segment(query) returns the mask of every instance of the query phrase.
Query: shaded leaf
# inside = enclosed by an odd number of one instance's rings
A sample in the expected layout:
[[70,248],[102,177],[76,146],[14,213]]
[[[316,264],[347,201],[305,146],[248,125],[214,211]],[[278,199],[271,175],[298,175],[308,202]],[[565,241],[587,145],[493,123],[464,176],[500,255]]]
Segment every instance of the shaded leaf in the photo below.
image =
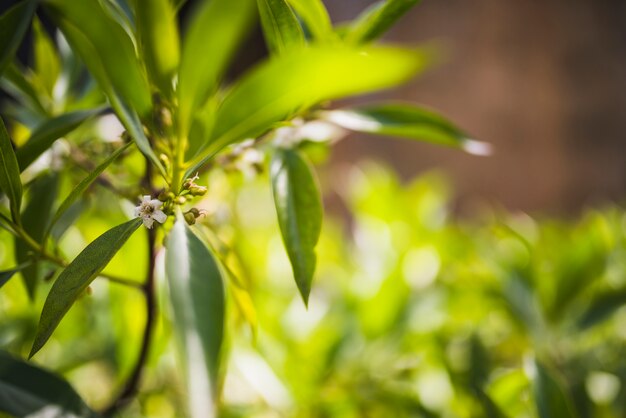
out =
[[413,7],[421,1],[419,0],[380,0],[364,11],[353,23],[346,37],[347,41],[361,43],[373,41],[381,36],[401,17]]
[[291,116],[294,112],[309,107],[322,101],[384,89],[404,82],[427,65],[429,54],[426,50],[412,50],[390,47],[353,48],[338,46],[317,46],[290,52],[270,60],[250,71],[226,96],[216,115],[217,124],[213,130],[211,146],[199,155],[189,172],[194,172],[203,162],[224,146],[243,139],[260,135],[274,124]]
[[0,18],[0,76],[4,72],[15,54],[29,25],[37,5],[37,0],[24,0],[7,10]]
[[181,137],[187,137],[194,110],[201,107],[213,92],[217,90],[218,84],[234,55],[239,45],[250,28],[255,11],[255,0],[214,0],[201,2],[185,35],[183,43],[178,83],[179,115],[179,129]]
[[574,418],[578,416],[574,411],[569,394],[565,390],[555,372],[547,367],[544,363],[537,360],[534,363],[533,377],[531,375],[534,400],[539,418],[552,418],[556,417],[563,418]]
[[46,370],[16,358],[0,349],[0,411],[19,417],[56,417],[79,418],[94,418],[99,416],[89,408],[66,380]]
[[48,149],[49,149],[56,140],[66,135],[74,130],[87,120],[100,113],[104,109],[92,109],[90,110],[83,110],[66,113],[48,120],[44,122],[34,130],[27,142],[16,150],[16,154],[17,160],[20,167],[20,171],[23,171]]
[[195,418],[213,416],[214,400],[216,395],[220,356],[223,339],[224,327],[225,303],[224,280],[216,257],[201,239],[197,237],[187,225],[183,218],[179,215],[168,237],[165,261],[165,269],[168,282],[176,332],[182,350],[189,397],[191,416]]
[[284,244],[292,266],[295,280],[305,304],[307,304],[316,263],[315,247],[318,241],[321,230],[323,211],[319,190],[311,168],[303,158],[294,150],[278,149],[275,154],[271,164],[272,189],[280,228]]
[[84,178],[79,182],[61,204],[55,212],[50,223],[45,236],[47,236],[49,232],[57,222],[73,204],[87,189],[110,164],[131,145],[129,143],[119,148],[115,151]]
[[48,112],[42,103],[38,92],[24,74],[28,71],[14,62],[7,67],[2,77],[2,86],[6,91],[17,99],[21,103],[31,109],[40,117],[47,116]]
[[137,22],[137,29],[142,52],[146,66],[153,82],[157,86],[166,94],[171,93],[173,77],[178,67],[180,54],[178,27],[174,7],[170,0],[137,0],[134,6]]
[[302,46],[304,43],[304,35],[301,27],[295,15],[285,0],[257,0],[264,36],[269,49],[273,53],[278,54],[282,53],[295,46]]
[[471,153],[480,154],[485,154],[489,152],[488,145],[468,138],[466,134],[444,118],[428,110],[407,104],[393,103],[386,103],[352,109],[336,110],[323,112],[323,117],[327,120],[347,129],[363,132],[394,136],[430,142],[438,144],[461,148]]
[[16,222],[19,220],[22,195],[22,184],[20,178],[20,173],[18,164],[14,150],[3,120],[0,117],[0,188],[7,196],[10,202],[11,215]]
[[128,239],[142,223],[141,218],[136,218],[110,229],[88,245],[63,271],[56,280],[45,301],[34,342],[29,357],[31,357],[41,349],[77,298],[99,274]]
[[6,284],[13,276],[16,273],[22,270],[27,267],[31,264],[30,262],[26,262],[26,263],[20,265],[14,268],[6,270],[0,271],[0,288]]
[[[122,26],[103,8],[98,0],[83,0],[79,2],[64,0],[47,0],[46,3],[51,11],[56,23],[76,50],[99,83],[103,81],[103,75],[108,81],[103,88],[107,92],[110,86],[115,93],[132,109],[142,116],[149,114],[151,107],[151,98],[149,86],[142,67],[136,54],[132,40]],[[80,33],[94,50],[87,52],[86,48],[75,45],[76,32]],[[72,28],[72,33],[68,33],[68,27]]]
[[34,68],[36,76],[43,86],[48,96],[53,98],[54,88],[61,71],[61,63],[54,44],[48,34],[43,27],[39,19],[35,19],[33,23],[33,36]]
[[[39,177],[32,182],[29,188],[29,199],[21,216],[23,228],[35,241],[44,245],[43,237],[51,218],[53,205],[57,196],[59,184],[59,174],[51,172]],[[15,253],[16,261],[19,265],[32,259],[32,264],[22,270],[22,274],[27,292],[32,301],[34,300],[37,284],[41,280],[42,276],[41,266],[37,259],[37,256],[32,254],[32,249],[22,240],[16,237],[15,242]]]
[[308,30],[317,41],[325,41],[334,38],[334,35],[331,21],[325,6],[321,0],[287,0],[305,24]]
[[596,296],[585,311],[581,315],[576,325],[581,329],[588,329],[601,322],[607,319],[620,308],[626,304],[626,289],[620,289],[607,291]]

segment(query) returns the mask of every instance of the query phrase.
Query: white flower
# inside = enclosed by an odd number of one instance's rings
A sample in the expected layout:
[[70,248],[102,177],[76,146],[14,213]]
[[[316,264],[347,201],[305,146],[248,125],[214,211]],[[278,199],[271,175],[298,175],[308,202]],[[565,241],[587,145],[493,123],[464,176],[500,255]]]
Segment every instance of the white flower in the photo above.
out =
[[147,195],[144,195],[140,204],[136,207],[134,212],[136,217],[141,217],[144,225],[148,228],[151,229],[155,220],[160,223],[164,223],[167,219],[167,215],[162,211],[160,210],[162,206],[162,202],[157,199],[151,199],[151,196]]

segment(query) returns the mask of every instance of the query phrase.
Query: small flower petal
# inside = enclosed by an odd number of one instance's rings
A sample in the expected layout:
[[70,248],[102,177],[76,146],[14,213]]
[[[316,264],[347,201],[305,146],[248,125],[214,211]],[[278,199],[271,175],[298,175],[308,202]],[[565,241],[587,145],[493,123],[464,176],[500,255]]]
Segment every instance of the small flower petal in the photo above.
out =
[[167,217],[167,216],[163,211],[159,210],[155,210],[153,214],[152,213],[152,218],[162,224],[163,223],[166,221]]
[[149,229],[151,229],[153,225],[154,221],[155,220],[150,217],[143,217],[142,219],[144,226],[145,226]]

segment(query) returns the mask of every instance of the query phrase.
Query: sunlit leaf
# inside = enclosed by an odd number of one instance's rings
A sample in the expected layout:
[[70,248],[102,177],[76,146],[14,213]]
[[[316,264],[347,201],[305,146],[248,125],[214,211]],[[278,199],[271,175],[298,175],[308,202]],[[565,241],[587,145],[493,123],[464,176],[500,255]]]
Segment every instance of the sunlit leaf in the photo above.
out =
[[[103,82],[103,76],[109,81],[103,87],[106,93],[110,86],[117,95],[129,106],[140,115],[144,116],[148,114],[151,108],[151,98],[149,86],[139,60],[135,53],[134,45],[124,28],[104,10],[98,0],[83,0],[79,2],[64,0],[45,0],[57,24],[64,33],[70,43],[77,51],[98,82]],[[85,48],[76,44],[76,32],[80,33],[93,50],[89,51]],[[72,33],[68,33],[68,27],[72,28]]]
[[34,70],[38,79],[42,84],[49,97],[53,97],[54,88],[61,71],[61,65],[60,60],[53,42],[43,27],[39,19],[34,19],[33,32],[34,39],[33,43],[34,61]]
[[88,407],[67,381],[50,372],[14,357],[5,351],[0,350],[0,411],[18,417],[56,417],[79,418],[95,418],[99,416]]
[[67,312],[78,297],[89,285],[105,267],[121,247],[142,223],[141,218],[136,218],[110,229],[88,245],[63,271],[56,280],[47,297],[44,305],[33,345],[29,357],[31,357],[42,348]]
[[348,41],[360,43],[373,41],[382,35],[401,17],[413,7],[421,1],[419,0],[380,0],[368,8],[358,17],[352,25],[346,37]]
[[264,36],[267,44],[271,52],[277,54],[282,53],[295,46],[300,46],[304,44],[304,35],[301,27],[295,15],[285,0],[257,0]]
[[185,363],[184,367],[188,390],[191,416],[197,418],[214,416],[214,401],[217,394],[217,383],[224,330],[225,297],[223,276],[215,256],[207,246],[187,225],[180,215],[168,236],[165,263],[165,269],[169,287],[175,328]]
[[425,50],[412,50],[390,47],[373,47],[357,49],[337,46],[323,46],[306,48],[276,57],[250,71],[226,96],[216,115],[217,124],[213,130],[211,146],[200,155],[190,172],[196,170],[198,165],[224,146],[249,137],[255,137],[267,130],[275,123],[287,118],[295,112],[326,100],[370,92],[391,87],[405,81],[425,67],[431,55]]
[[165,94],[169,94],[172,89],[173,77],[178,67],[180,53],[178,27],[174,7],[170,0],[136,0],[135,5],[135,13],[137,21],[137,28],[139,35],[139,40],[148,71],[154,84],[160,88]]
[[26,143],[17,149],[16,154],[17,160],[21,171],[25,170],[32,163],[42,154],[51,147],[56,140],[68,134],[77,128],[83,123],[89,119],[102,112],[102,109],[92,109],[90,110],[83,110],[66,113],[45,121],[35,129]]
[[0,76],[4,72],[16,52],[29,25],[37,5],[37,0],[23,0],[6,11],[0,18]]
[[[32,238],[37,242],[42,242],[46,228],[48,227],[51,217],[54,203],[57,196],[59,184],[59,177],[58,173],[50,172],[39,177],[33,181],[29,187],[29,198],[21,216],[23,228],[28,234]],[[24,268],[21,273],[24,279],[25,286],[30,299],[34,300],[37,285],[42,277],[42,270],[37,255],[32,255],[32,249],[23,241],[19,238],[15,238],[15,253],[16,261],[19,265],[32,259],[32,264]]]
[[287,0],[305,24],[308,30],[317,41],[326,41],[334,38],[334,35],[331,21],[325,6],[321,0]]
[[347,129],[363,132],[394,136],[430,142],[437,144],[461,148],[471,153],[483,155],[489,153],[490,149],[488,145],[468,138],[466,134],[446,119],[428,110],[407,104],[393,103],[386,103],[350,109],[346,109],[323,112],[323,117],[327,120]]
[[11,215],[14,221],[18,221],[20,216],[20,211],[22,195],[22,184],[20,178],[20,171],[13,147],[8,133],[3,121],[0,117],[0,188],[7,196],[10,202]]
[[321,230],[323,212],[319,190],[311,168],[307,163],[296,151],[284,149],[278,149],[271,163],[271,174],[273,194],[281,232],[287,253],[291,262],[296,283],[306,305],[307,304],[316,263],[315,247],[318,241]]
[[183,138],[187,135],[193,115],[193,111],[203,105],[212,93],[216,91],[219,82],[236,52],[238,46],[249,31],[256,7],[254,0],[213,0],[201,2],[184,36],[178,82],[179,116],[179,130]]
[[574,411],[571,401],[570,395],[568,394],[554,371],[549,368],[543,363],[535,360],[534,365],[533,375],[531,376],[533,389],[533,393],[535,404],[539,418],[552,418],[556,417],[563,418],[574,418],[579,416]]

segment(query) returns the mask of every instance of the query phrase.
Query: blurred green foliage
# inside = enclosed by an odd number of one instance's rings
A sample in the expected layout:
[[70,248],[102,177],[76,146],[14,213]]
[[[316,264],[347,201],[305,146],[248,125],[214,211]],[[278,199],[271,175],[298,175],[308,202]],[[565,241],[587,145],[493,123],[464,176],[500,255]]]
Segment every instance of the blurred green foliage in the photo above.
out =
[[[205,175],[211,191],[199,206],[208,212],[200,226],[215,231],[213,244],[236,279],[228,287],[227,343],[230,347],[220,409],[223,417],[622,417],[626,412],[623,385],[626,373],[623,363],[626,311],[625,214],[617,207],[588,211],[576,220],[535,220],[525,214],[484,208],[469,218],[453,216],[448,185],[441,175],[432,172],[403,185],[391,170],[370,162],[339,172],[323,171],[322,183],[327,196],[338,195],[351,214],[347,220],[327,215],[318,247],[318,268],[307,311],[302,304],[278,230],[271,194],[264,175],[251,179],[216,169]],[[140,293],[103,280],[94,282],[92,294],[79,299],[37,362],[56,365],[91,406],[102,405],[133,363],[145,313]],[[178,380],[170,338],[169,310],[160,315],[155,345],[140,396],[121,417],[184,417],[185,395]],[[20,354],[29,349],[45,292],[40,292],[36,305],[29,305],[22,282],[13,279],[0,292],[3,325],[0,329],[0,344]],[[95,237],[113,211],[104,211],[96,205],[68,230],[64,250]],[[134,236],[107,269],[110,273],[141,277],[146,266],[130,263],[142,249],[142,237]],[[8,233],[2,231],[2,267],[11,267],[11,247]]]

